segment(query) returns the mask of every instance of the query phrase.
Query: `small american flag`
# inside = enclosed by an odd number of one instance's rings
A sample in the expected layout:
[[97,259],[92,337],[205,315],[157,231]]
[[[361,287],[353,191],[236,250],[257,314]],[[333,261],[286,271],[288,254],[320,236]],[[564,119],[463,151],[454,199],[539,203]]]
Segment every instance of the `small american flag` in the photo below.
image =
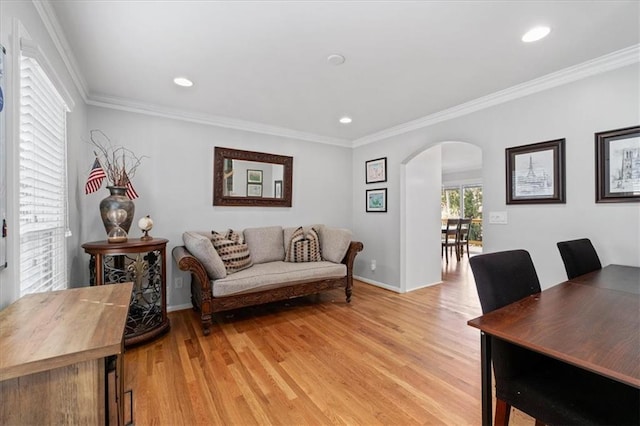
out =
[[129,198],[131,200],[138,198],[139,196],[133,187],[133,186],[126,172],[124,172],[124,176],[126,180],[126,194]]
[[93,193],[101,187],[102,183],[106,176],[106,174],[99,161],[98,158],[96,158],[93,165],[91,170],[87,181],[85,187],[85,194]]

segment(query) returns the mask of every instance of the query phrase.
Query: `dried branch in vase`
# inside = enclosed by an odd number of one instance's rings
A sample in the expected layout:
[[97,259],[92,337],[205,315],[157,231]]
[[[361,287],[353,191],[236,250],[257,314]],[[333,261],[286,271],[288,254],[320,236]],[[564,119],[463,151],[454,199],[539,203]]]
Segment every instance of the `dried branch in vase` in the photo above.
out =
[[108,180],[112,186],[126,186],[130,179],[134,176],[138,166],[146,156],[138,157],[133,151],[121,146],[114,147],[108,137],[100,130],[90,130],[90,137],[91,143],[95,146],[98,151],[93,152],[99,160]]

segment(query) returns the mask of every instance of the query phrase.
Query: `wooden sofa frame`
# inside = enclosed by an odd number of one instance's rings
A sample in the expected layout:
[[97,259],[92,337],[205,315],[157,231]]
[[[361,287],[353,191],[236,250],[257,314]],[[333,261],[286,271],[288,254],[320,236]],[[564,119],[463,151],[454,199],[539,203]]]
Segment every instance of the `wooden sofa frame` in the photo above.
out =
[[210,335],[213,313],[219,312],[307,295],[317,293],[336,288],[345,288],[346,302],[349,303],[351,299],[353,283],[353,264],[356,256],[363,248],[363,243],[352,241],[348,250],[341,263],[346,265],[347,273],[345,277],[332,279],[308,280],[293,282],[285,286],[256,292],[233,295],[217,298],[213,296],[210,280],[204,267],[197,258],[192,255],[184,246],[177,246],[172,250],[172,254],[180,270],[187,271],[191,273],[191,298],[193,307],[200,315],[204,335]]

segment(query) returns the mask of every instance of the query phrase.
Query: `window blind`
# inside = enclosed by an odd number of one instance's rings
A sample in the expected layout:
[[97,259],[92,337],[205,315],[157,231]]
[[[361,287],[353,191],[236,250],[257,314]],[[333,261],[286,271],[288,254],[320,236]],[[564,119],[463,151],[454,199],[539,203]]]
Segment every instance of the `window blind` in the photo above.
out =
[[19,193],[20,275],[20,295],[67,288],[66,232],[67,224],[66,138],[66,113],[68,109],[64,101],[36,59],[22,55],[20,59],[20,96]]

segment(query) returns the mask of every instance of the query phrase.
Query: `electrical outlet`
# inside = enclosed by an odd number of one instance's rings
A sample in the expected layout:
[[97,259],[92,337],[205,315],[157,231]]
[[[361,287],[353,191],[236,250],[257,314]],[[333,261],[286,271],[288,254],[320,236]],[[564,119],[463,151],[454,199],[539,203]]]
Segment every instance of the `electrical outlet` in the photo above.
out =
[[179,278],[175,278],[174,284],[176,289],[179,289],[183,287],[183,278],[181,277],[177,277]]
[[376,269],[376,260],[371,260],[371,271],[375,271]]
[[507,213],[506,211],[496,211],[494,212],[490,212],[489,215],[489,223],[492,224],[508,224]]

